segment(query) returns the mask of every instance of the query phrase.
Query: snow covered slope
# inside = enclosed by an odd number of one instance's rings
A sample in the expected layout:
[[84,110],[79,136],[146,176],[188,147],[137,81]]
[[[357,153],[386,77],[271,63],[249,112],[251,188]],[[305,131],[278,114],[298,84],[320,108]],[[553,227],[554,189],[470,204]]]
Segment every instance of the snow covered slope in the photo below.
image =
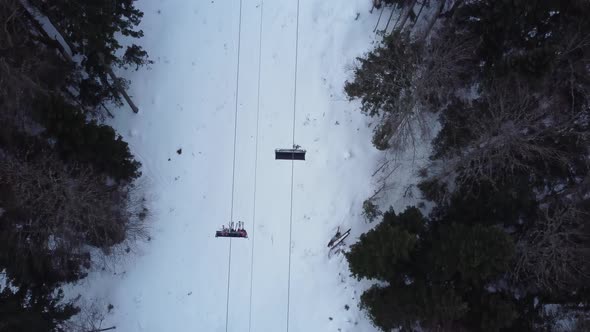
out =
[[[124,136],[143,165],[144,178],[152,195],[152,240],[114,268],[94,272],[76,288],[90,300],[96,298],[115,307],[103,326],[117,325],[117,331],[226,331],[226,308],[228,316],[228,331],[286,331],[288,318],[290,331],[374,331],[356,304],[364,286],[351,279],[342,255],[328,259],[326,245],[338,226],[354,229],[348,244],[369,227],[360,217],[361,203],[373,192],[370,180],[378,155],[370,143],[371,130],[365,117],[357,111],[358,105],[347,102],[342,88],[355,58],[372,48],[373,30],[378,14],[369,15],[371,0],[300,0],[295,142],[307,149],[307,160],[294,165],[291,274],[289,312],[287,308],[289,256],[291,161],[274,161],[274,148],[289,148],[292,144],[297,4],[292,0],[243,0],[241,32],[239,28],[240,0],[183,1],[179,0],[141,0],[136,3],[145,14],[141,27],[146,34],[141,42],[155,62],[149,70],[121,74],[132,81],[130,92],[140,109],[138,116],[125,109],[118,110],[113,124]],[[231,219],[244,221],[251,238],[231,240],[231,270],[228,284],[229,239],[214,238],[214,231]],[[236,85],[238,58],[238,35],[240,35],[239,78]],[[233,171],[234,130],[236,134],[235,175]],[[259,55],[260,59],[260,96],[258,101]],[[237,123],[235,117],[237,91]]]

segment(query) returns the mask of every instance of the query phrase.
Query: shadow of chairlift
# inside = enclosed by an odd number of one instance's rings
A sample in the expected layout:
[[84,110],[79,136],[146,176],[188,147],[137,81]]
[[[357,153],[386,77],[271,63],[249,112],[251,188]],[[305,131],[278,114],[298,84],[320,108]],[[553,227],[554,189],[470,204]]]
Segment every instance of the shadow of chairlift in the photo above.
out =
[[305,160],[306,150],[302,149],[299,145],[293,145],[293,148],[289,149],[275,149],[275,160]]

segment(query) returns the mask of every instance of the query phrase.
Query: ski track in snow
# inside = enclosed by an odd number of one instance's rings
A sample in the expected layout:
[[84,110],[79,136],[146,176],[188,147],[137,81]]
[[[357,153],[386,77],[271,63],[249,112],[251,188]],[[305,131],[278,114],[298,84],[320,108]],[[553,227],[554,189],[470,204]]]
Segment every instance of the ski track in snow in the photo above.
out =
[[[219,1],[144,0],[135,4],[145,13],[141,27],[146,35],[139,43],[145,47],[154,63],[150,69],[119,73],[132,81],[130,91],[140,110],[137,115],[126,109],[117,110],[113,124],[125,138],[142,164],[151,199],[152,240],[113,268],[95,271],[68,291],[74,295],[80,293],[89,301],[96,299],[115,306],[102,327],[116,325],[118,331],[225,331],[226,300],[229,239],[214,238],[215,230],[230,221],[239,0]],[[359,104],[346,102],[342,84],[350,77],[354,59],[370,49],[377,38],[372,32],[379,13],[369,14],[370,0],[300,0],[297,103],[295,129],[295,142],[308,150],[307,161],[294,163],[291,287],[289,331],[376,331],[357,305],[360,294],[371,282],[359,282],[350,277],[345,260],[341,255],[328,259],[326,245],[338,226],[353,229],[348,244],[369,228],[360,215],[362,202],[372,193],[371,176],[380,155],[371,145],[367,118],[357,111]],[[253,284],[252,311],[252,332],[286,331],[291,161],[274,161],[274,148],[291,146],[295,52],[296,0],[276,0],[264,2],[262,40],[258,39],[261,1],[243,0],[234,202],[234,221],[244,220],[250,239],[232,239],[232,250],[228,331],[248,331],[250,279]],[[262,41],[257,192],[254,202],[254,175],[256,132],[256,105],[259,45]],[[255,230],[252,218],[254,203],[256,210]]]

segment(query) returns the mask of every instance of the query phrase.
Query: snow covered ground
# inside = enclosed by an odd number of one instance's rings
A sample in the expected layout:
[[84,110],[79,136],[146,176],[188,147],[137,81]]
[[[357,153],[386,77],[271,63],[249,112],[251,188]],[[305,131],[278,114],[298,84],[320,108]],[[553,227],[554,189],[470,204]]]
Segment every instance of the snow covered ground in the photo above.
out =
[[[89,301],[96,300],[115,306],[102,327],[117,325],[117,331],[226,331],[227,288],[229,283],[228,331],[287,331],[287,318],[290,331],[375,331],[364,314],[357,307],[358,297],[369,283],[351,280],[343,256],[328,259],[326,244],[338,226],[353,229],[348,245],[370,227],[360,216],[362,201],[372,193],[371,176],[380,154],[370,144],[371,129],[367,118],[357,111],[358,104],[346,102],[342,87],[351,70],[354,58],[371,49],[376,37],[372,32],[379,13],[369,14],[371,0],[300,0],[295,142],[307,149],[307,161],[294,163],[292,250],[289,313],[288,302],[291,161],[274,161],[274,148],[289,148],[292,144],[297,5],[295,0],[243,0],[237,105],[237,118],[235,122],[240,0],[183,1],[179,0],[141,0],[136,4],[145,14],[141,27],[146,36],[140,41],[155,62],[149,70],[119,73],[132,81],[130,92],[141,111],[137,115],[126,109],[117,110],[113,125],[121,132],[144,167],[143,174],[151,200],[152,239],[114,267],[93,272],[74,289]],[[230,239],[214,238],[214,231],[231,220],[244,220],[250,239],[231,239],[230,279],[227,283]],[[232,187],[234,128],[236,134],[235,181]]]

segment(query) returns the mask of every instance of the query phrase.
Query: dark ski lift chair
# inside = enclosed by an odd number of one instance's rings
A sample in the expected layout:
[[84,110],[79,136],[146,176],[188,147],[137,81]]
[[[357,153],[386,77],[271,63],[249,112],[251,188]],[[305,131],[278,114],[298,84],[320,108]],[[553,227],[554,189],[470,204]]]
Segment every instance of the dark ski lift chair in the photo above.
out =
[[221,230],[216,231],[216,237],[220,237],[241,238],[248,238],[248,236],[247,231],[242,227],[244,227],[244,223],[238,220],[237,227],[234,222],[230,222],[229,227],[222,226]]
[[278,160],[305,160],[305,158],[306,150],[302,149],[301,150],[299,145],[294,145],[292,149],[275,149],[275,159]]

